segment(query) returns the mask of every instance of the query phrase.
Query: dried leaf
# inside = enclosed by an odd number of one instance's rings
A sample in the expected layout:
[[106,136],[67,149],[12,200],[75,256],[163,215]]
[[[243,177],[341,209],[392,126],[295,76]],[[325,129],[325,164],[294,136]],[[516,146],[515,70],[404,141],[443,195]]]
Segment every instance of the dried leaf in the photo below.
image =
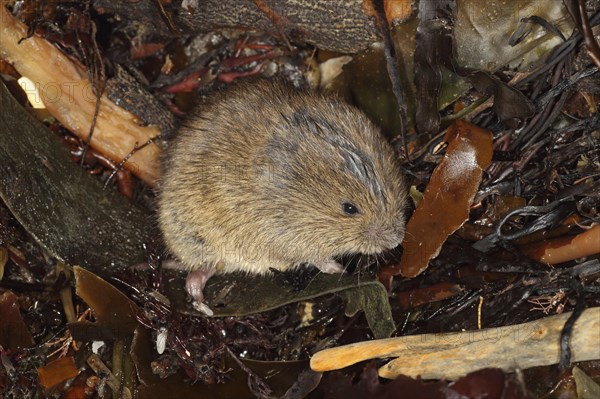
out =
[[[80,267],[73,267],[76,281],[76,293],[95,311],[96,323],[84,322],[73,323],[69,324],[74,339],[78,340],[87,341],[94,339],[99,340],[110,338],[121,338],[132,337],[138,324],[136,316],[138,307],[122,293],[113,286],[94,274]],[[82,336],[86,333],[100,333],[104,336]]]
[[8,291],[0,295],[0,344],[3,348],[16,351],[22,348],[27,348],[33,346],[34,342],[29,330],[20,313],[16,295],[12,291]]
[[368,324],[372,331],[375,339],[390,337],[395,330],[395,326],[386,290],[380,283],[340,291],[339,295],[345,298],[346,302],[346,315],[350,317],[354,315],[359,311],[364,311]]
[[41,385],[47,390],[78,375],[79,371],[75,365],[75,359],[71,356],[67,356],[52,361],[38,369],[38,373]]
[[481,71],[471,72],[467,70],[463,70],[459,73],[479,91],[488,95],[493,95],[494,99],[493,108],[499,119],[506,125],[515,128],[519,126],[525,119],[533,115],[535,111],[534,105],[524,94],[490,74]]
[[148,386],[155,384],[160,384],[161,380],[158,375],[152,372],[151,363],[156,357],[156,350],[152,339],[151,332],[147,329],[140,325],[136,329],[131,343],[130,352],[131,358],[135,365],[138,378],[142,385]]
[[[292,286],[283,284],[271,276],[250,276],[238,273],[233,273],[213,276],[206,285],[204,292],[206,302],[218,317],[229,316],[241,316],[263,312],[291,303],[303,301],[329,294],[336,294],[349,299],[347,312],[354,313],[359,310],[364,310],[369,326],[376,337],[388,337],[394,329],[388,298],[385,289],[378,281],[365,278],[359,280],[356,276],[319,274],[310,280],[310,284],[301,290],[294,290]],[[165,286],[166,294],[176,310],[186,314],[201,315],[192,306],[187,299],[187,294],[184,289],[184,274],[178,271],[164,270],[165,278],[171,279],[172,283]],[[252,302],[247,300],[253,298]]]
[[500,196],[495,196],[493,202],[488,207],[479,223],[491,226],[500,221],[509,213],[516,209],[520,208],[526,205],[526,200],[522,197],[508,196],[498,195]]
[[458,284],[454,284],[446,282],[435,284],[398,293],[397,299],[403,311],[407,311],[415,308],[421,305],[428,303],[441,301],[459,294],[463,291],[463,287]]
[[348,56],[342,56],[329,59],[319,64],[320,77],[319,88],[329,88],[332,84],[335,79],[341,74],[344,66],[345,65],[352,61],[352,57]]
[[428,262],[438,254],[447,237],[459,228],[468,218],[470,205],[478,189],[483,171],[491,162],[492,152],[492,137],[490,132],[463,121],[458,121],[448,129],[445,139],[449,143],[446,155],[434,171],[424,194],[423,200],[407,224],[405,239],[402,245],[404,249],[400,265],[384,270],[382,275],[398,274],[400,272],[407,277],[415,277],[427,268]]
[[589,399],[596,398],[600,397],[600,386],[590,377],[582,370],[579,367],[575,366],[572,371],[575,381],[577,388],[577,397],[580,399]]

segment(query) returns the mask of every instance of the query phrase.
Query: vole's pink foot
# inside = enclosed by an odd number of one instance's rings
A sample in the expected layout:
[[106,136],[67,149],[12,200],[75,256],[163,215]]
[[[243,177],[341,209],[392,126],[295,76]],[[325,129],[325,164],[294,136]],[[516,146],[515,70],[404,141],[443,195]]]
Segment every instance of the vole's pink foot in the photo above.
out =
[[343,273],[344,269],[342,265],[339,263],[333,260],[325,260],[327,261],[317,262],[313,264],[322,272],[328,274],[339,274]]
[[201,268],[189,272],[186,279],[186,290],[190,296],[194,299],[193,305],[196,310],[209,316],[214,314],[212,310],[203,302],[204,298],[203,291],[207,282],[216,272],[216,267],[213,266],[209,268]]

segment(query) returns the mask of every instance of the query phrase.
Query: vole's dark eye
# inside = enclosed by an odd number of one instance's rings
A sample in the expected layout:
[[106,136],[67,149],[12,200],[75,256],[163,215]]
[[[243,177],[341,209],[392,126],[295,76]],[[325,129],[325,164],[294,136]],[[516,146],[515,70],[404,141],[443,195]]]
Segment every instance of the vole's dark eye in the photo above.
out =
[[359,213],[359,209],[353,204],[349,202],[345,202],[342,204],[342,208],[344,212],[348,215],[354,215]]

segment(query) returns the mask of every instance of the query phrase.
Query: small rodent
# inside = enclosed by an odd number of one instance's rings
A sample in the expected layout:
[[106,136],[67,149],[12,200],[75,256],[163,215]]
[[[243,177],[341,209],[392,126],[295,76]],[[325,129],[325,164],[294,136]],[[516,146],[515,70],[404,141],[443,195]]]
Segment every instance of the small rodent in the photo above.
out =
[[342,271],[334,257],[355,253],[374,254],[399,246],[404,234],[404,214],[407,197],[399,165],[391,146],[363,113],[334,96],[292,88],[281,82],[259,81],[234,86],[214,95],[207,104],[200,105],[183,125],[163,160],[163,174],[159,199],[159,221],[168,249],[189,270],[217,268],[217,272],[268,273],[270,268],[282,270],[309,262],[327,272]]

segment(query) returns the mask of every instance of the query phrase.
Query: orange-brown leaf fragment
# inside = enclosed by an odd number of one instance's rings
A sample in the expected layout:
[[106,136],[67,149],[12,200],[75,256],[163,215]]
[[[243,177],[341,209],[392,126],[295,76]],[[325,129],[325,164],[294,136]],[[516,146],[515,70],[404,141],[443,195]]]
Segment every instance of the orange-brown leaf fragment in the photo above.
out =
[[138,309],[136,304],[112,285],[96,275],[76,265],[73,269],[76,283],[76,294],[87,303],[94,311],[96,319],[95,323],[83,321],[69,324],[75,339],[78,339],[73,328],[91,324],[95,324],[107,337],[114,338],[120,338],[131,337],[138,325],[137,318]]
[[403,311],[412,310],[423,304],[441,301],[459,294],[464,290],[460,285],[447,282],[439,283],[398,293],[397,299],[400,306]]
[[545,240],[541,242],[531,244],[522,248],[526,255],[533,259],[543,263],[552,264],[557,264],[587,256],[592,256],[600,253],[600,225],[597,225],[586,231],[575,236],[567,237],[563,237],[551,240]]
[[[384,6],[385,12],[388,22],[390,25],[396,22],[402,22],[412,15],[414,8],[413,0],[384,0]],[[376,13],[372,3],[373,0],[363,0],[363,8],[366,15],[372,16],[376,16]]]
[[24,348],[28,348],[34,345],[34,342],[30,332],[21,315],[19,308],[18,299],[16,295],[10,291],[5,291],[0,297],[0,345],[5,349],[9,349],[13,351],[17,351]]
[[75,366],[75,362],[73,356],[69,356],[65,357],[59,358],[43,366],[38,369],[38,374],[41,385],[47,390],[59,384],[77,376],[79,374],[79,370]]
[[400,264],[400,273],[406,277],[415,277],[427,268],[429,260],[437,256],[447,237],[459,228],[468,218],[470,206],[480,184],[483,171],[490,164],[493,150],[492,143],[492,136],[489,131],[463,121],[458,121],[447,130],[445,140],[449,143],[445,156],[433,172],[422,201],[408,222],[403,245],[404,249]]

